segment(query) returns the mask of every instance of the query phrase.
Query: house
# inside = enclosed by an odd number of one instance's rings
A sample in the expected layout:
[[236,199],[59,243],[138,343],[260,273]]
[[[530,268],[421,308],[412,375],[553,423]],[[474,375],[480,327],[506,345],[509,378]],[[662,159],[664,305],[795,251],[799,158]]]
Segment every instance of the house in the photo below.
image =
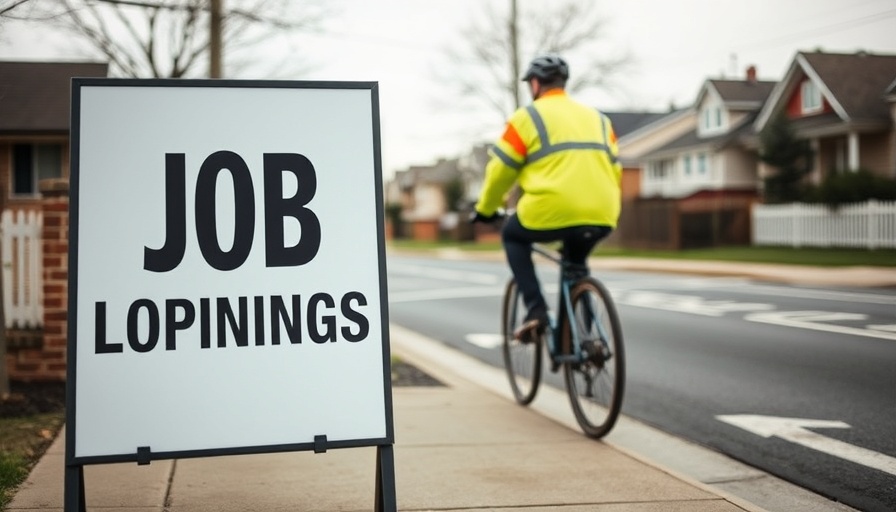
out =
[[687,131],[693,129],[696,123],[692,108],[685,108],[665,113],[647,112],[603,112],[609,117],[618,140],[619,156],[623,169],[621,188],[623,201],[635,199],[641,195],[641,157],[649,151],[666,143]]
[[109,65],[102,63],[64,62],[0,62],[0,182],[5,208],[22,209],[35,209],[39,207],[39,180],[69,176],[69,162],[70,86],[72,77],[106,77]]
[[774,81],[761,81],[756,78],[756,68],[750,66],[745,80],[710,79],[705,81],[694,104],[697,123],[693,129],[642,156],[643,173],[641,187],[641,197],[683,198],[703,192],[721,193],[730,192],[756,193],[758,155],[750,144],[753,140],[753,122],[775,85]]
[[[65,380],[66,371],[68,214],[69,140],[71,88],[71,77],[106,77],[108,66],[100,63],[0,62],[0,199],[3,227],[2,231],[3,305],[6,323],[6,345],[5,361],[10,379],[24,381]],[[52,186],[41,190],[41,180]]]
[[[400,205],[400,227],[394,225],[392,229],[394,237],[408,237],[418,240],[434,241],[440,239],[443,228],[454,227],[443,225],[443,218],[447,212],[456,210],[460,205],[448,203],[452,200],[447,192],[450,187],[462,187],[462,178],[458,158],[449,159],[441,158],[436,164],[429,166],[413,166],[405,170],[396,172],[394,178],[387,186],[386,202]],[[463,197],[460,193],[456,201],[461,201]]]
[[489,151],[491,143],[480,143],[464,154],[458,159],[458,167],[464,187],[463,207],[460,209],[472,209],[479,197],[481,191],[485,168],[490,158]]
[[[799,52],[792,61],[784,77],[776,86],[754,122],[753,129],[758,134],[779,115],[785,114],[798,138],[810,141],[814,154],[809,180],[817,185],[831,173],[848,172],[864,169],[884,177],[896,178],[896,72],[896,55],[877,55],[865,52],[850,54],[815,52]],[[760,164],[759,179],[768,176],[775,171]]]
[[387,208],[393,210],[387,214],[387,232],[394,238],[411,238],[421,240],[435,240],[445,237],[458,240],[473,239],[473,228],[463,222],[464,216],[469,213],[479,196],[485,167],[488,160],[488,144],[478,144],[458,158],[441,158],[434,165],[422,166],[412,166],[405,170],[396,172],[394,177],[385,183],[384,195]]
[[757,157],[752,124],[774,86],[774,82],[757,80],[755,67],[750,66],[744,80],[709,79],[704,82],[692,107],[674,113],[642,128],[638,134],[641,142],[620,139],[620,152],[626,151],[634,162],[626,165],[641,169],[639,193],[635,199],[627,195],[614,239],[623,246],[668,249],[725,244],[744,244],[749,242],[749,209],[757,194]]

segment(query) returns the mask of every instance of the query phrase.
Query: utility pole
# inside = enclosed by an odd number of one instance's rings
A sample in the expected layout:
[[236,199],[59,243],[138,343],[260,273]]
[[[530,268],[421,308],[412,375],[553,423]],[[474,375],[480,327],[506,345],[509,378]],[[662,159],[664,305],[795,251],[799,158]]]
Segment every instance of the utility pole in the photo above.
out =
[[520,61],[518,41],[518,17],[517,0],[511,0],[511,10],[509,20],[509,29],[511,57],[511,69],[512,75],[511,79],[514,102],[514,109],[521,107],[520,86],[519,82],[521,73],[520,66]]
[[209,47],[210,55],[209,59],[210,61],[209,78],[221,78],[223,73],[222,66],[222,20],[223,0],[210,0],[210,40]]

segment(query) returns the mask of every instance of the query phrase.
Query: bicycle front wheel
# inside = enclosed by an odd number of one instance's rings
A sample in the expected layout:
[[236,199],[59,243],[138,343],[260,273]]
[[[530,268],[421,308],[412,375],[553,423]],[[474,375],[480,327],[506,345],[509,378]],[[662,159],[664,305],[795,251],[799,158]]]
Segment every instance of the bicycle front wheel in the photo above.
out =
[[522,342],[514,338],[514,331],[523,323],[526,313],[525,306],[515,282],[512,278],[507,285],[504,296],[502,313],[503,354],[506,371],[515,400],[522,405],[527,405],[534,399],[539,386],[541,375],[543,336],[534,341]]
[[613,428],[621,409],[625,379],[625,363],[621,325],[612,299],[606,288],[596,279],[589,277],[579,281],[573,288],[571,295],[573,316],[564,320],[565,335],[573,341],[571,327],[575,329],[582,354],[582,360],[564,363],[566,387],[576,419],[586,435],[593,438],[603,437]]

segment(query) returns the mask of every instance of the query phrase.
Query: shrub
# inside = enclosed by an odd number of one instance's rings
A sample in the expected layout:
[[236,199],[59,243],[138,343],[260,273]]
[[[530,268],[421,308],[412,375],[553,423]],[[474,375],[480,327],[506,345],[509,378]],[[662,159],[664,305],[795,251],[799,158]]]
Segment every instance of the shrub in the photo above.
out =
[[806,198],[808,202],[822,203],[832,207],[836,207],[843,204],[868,201],[872,199],[881,200],[896,200],[896,180],[878,176],[865,169],[854,172],[842,171],[832,173],[818,186],[809,191]]
[[766,202],[773,203],[786,203],[799,200],[804,194],[803,178],[810,172],[813,153],[808,141],[798,139],[790,122],[785,115],[778,115],[760,134],[760,159],[776,169],[775,173],[764,180],[764,197]]

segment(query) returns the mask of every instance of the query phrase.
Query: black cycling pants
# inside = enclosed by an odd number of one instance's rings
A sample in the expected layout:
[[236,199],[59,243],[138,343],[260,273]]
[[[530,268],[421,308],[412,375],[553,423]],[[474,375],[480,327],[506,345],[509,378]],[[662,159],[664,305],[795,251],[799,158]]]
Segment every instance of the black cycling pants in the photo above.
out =
[[522,227],[515,212],[507,221],[502,231],[502,240],[508,262],[528,311],[538,308],[547,309],[547,305],[541,290],[535,271],[532,255],[532,244],[536,242],[544,242],[563,241],[562,253],[565,260],[585,266],[588,256],[597,243],[612,232],[612,228],[608,226],[589,225],[547,230],[533,230]]

